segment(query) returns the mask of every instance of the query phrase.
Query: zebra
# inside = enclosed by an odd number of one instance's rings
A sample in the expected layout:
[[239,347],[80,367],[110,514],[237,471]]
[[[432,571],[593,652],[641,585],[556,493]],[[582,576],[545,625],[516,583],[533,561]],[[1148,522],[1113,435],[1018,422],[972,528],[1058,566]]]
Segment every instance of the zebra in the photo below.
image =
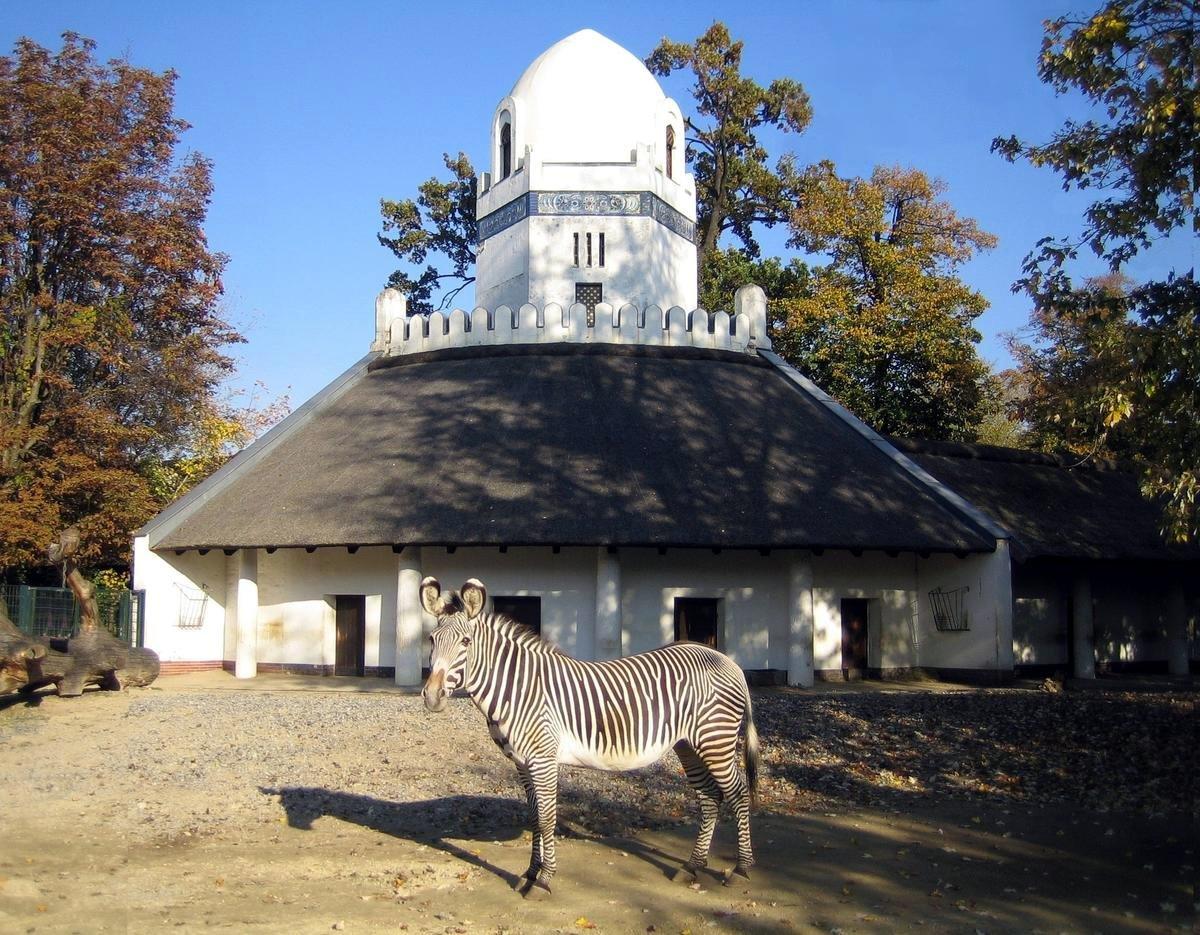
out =
[[[555,845],[559,763],[612,771],[635,769],[652,764],[673,747],[701,804],[701,826],[690,858],[673,874],[675,880],[691,883],[706,864],[721,802],[730,803],[738,829],[737,865],[723,875],[728,885],[738,876],[747,879],[754,861],[750,833],[750,811],[755,802],[760,753],[749,691],[742,671],[730,658],[703,644],[677,643],[621,659],[593,663],[573,658],[506,616],[483,613],[488,592],[477,578],[443,595],[437,578],[425,577],[419,587],[422,605],[438,622],[431,636],[431,672],[421,692],[428,711],[442,711],[454,690],[464,689],[487,719],[491,738],[515,764],[534,823],[531,863],[516,887],[524,898],[546,897],[557,868]],[[744,734],[744,774],[736,752]]]

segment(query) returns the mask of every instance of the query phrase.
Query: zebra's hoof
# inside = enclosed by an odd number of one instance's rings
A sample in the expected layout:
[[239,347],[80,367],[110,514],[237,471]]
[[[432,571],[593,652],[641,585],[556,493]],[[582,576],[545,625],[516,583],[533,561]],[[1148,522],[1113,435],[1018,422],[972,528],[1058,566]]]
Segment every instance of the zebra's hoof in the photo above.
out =
[[673,882],[689,885],[696,881],[696,875],[695,868],[688,865],[683,865],[674,872],[671,878]]
[[750,879],[748,869],[739,865],[724,872],[723,879],[723,885],[730,886]]
[[523,887],[520,894],[526,899],[537,901],[543,900],[549,898],[552,894],[549,886],[538,881],[529,881]]

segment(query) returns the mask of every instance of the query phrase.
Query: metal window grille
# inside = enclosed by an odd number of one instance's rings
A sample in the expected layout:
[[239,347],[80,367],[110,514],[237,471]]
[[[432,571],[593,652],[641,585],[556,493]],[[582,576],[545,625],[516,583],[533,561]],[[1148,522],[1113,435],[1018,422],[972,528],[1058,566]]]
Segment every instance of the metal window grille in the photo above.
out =
[[969,622],[965,596],[969,591],[969,587],[964,586],[946,591],[940,588],[936,588],[928,592],[933,611],[936,630],[941,631],[965,631],[969,629]]
[[176,583],[176,588],[178,592],[178,611],[177,626],[182,629],[198,629],[203,626],[206,607],[209,595],[205,590],[182,586]]
[[595,307],[603,301],[603,288],[601,283],[577,283],[575,289],[575,301],[584,305],[587,311],[587,323],[589,327],[595,327]]

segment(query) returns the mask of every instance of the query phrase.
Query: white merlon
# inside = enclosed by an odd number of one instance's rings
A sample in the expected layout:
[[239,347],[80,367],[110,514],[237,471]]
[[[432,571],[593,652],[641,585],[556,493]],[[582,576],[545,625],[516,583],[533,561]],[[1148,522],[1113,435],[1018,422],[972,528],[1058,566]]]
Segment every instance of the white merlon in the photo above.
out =
[[[494,310],[481,308],[390,318],[387,338],[377,337],[371,348],[391,357],[468,346],[561,343],[584,343],[707,348],[752,353],[757,349],[771,349],[767,330],[765,293],[758,286],[748,285],[736,291],[733,315],[724,311],[711,313],[699,308],[688,311],[676,305],[665,310],[654,304],[642,308],[629,304],[617,308],[605,303],[596,304],[593,315],[579,302],[564,308],[552,302],[540,308],[529,303],[514,309],[504,305]],[[377,322],[406,305],[403,295],[389,288],[377,299]]]

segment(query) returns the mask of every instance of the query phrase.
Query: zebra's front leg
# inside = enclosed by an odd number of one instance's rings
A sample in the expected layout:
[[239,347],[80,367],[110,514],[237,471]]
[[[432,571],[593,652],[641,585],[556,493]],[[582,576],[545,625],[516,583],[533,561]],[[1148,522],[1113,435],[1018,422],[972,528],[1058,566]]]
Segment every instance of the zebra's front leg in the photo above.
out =
[[530,863],[528,868],[518,882],[517,889],[524,895],[528,889],[538,877],[542,864],[542,840],[539,830],[533,780],[525,766],[518,765],[517,769],[519,778],[526,795],[527,804],[531,818],[532,849]]
[[550,882],[556,871],[555,831],[557,818],[558,764],[554,758],[527,765],[527,769],[532,790],[532,809],[535,826],[530,872],[537,863],[536,875],[524,884],[521,891],[524,898],[543,899],[551,893]]
[[689,884],[695,881],[697,871],[706,867],[719,812],[721,793],[708,768],[688,742],[682,741],[674,748],[685,770],[689,783],[696,793],[701,809],[701,824],[692,853],[687,862],[673,874],[672,880]]

